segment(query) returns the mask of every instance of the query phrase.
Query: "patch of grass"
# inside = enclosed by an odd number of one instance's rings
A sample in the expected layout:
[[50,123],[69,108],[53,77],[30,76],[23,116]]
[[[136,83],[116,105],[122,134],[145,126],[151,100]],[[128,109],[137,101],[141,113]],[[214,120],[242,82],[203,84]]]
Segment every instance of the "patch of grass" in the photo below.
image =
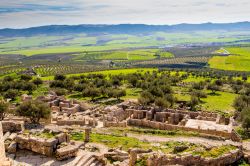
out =
[[178,130],[169,131],[163,130],[147,129],[141,128],[137,128],[133,127],[135,128],[125,129],[112,129],[113,131],[128,132],[139,134],[147,134],[151,135],[166,136],[199,136],[199,133],[194,132],[190,132]]
[[216,158],[224,154],[228,153],[232,150],[236,149],[236,147],[229,145],[225,145],[218,147],[214,147],[210,150],[202,151],[195,151],[191,154],[196,155],[201,155],[202,157],[209,158]]
[[234,100],[237,96],[236,94],[227,92],[215,92],[219,95],[212,95],[210,91],[206,91],[208,95],[207,94],[207,98],[200,99],[204,102],[202,105],[203,108],[207,111],[220,111],[228,113],[232,113],[234,110],[232,104]]
[[231,54],[228,56],[215,56],[209,60],[210,69],[211,68],[213,68],[225,70],[246,71],[250,71],[250,48],[248,47],[231,47],[227,48],[224,48]]
[[[159,143],[155,142],[154,143],[145,141],[140,141],[139,139],[125,136],[122,136],[114,134],[107,134],[91,133],[90,138],[90,142],[98,143],[103,144],[110,148],[114,148],[121,147],[124,149],[122,150],[127,150],[131,148],[140,148],[146,150],[151,149],[155,151],[159,150],[165,153],[174,153],[174,150],[176,146],[188,146],[185,150],[185,152],[190,152],[191,151],[198,147],[200,147],[201,146],[197,144],[197,145],[186,142],[181,142],[173,141],[163,142]],[[84,133],[71,133],[71,139],[79,141],[83,141],[84,139]],[[184,151],[180,151],[182,152],[177,152],[175,153],[180,153],[184,152]]]
[[[103,134],[91,133],[90,137],[90,141],[92,142],[99,143],[103,144],[110,148],[116,148],[120,146],[123,147],[124,150],[128,150],[130,148],[138,148],[147,149],[151,148],[150,143],[141,141],[135,138],[125,137],[124,136],[108,135]],[[84,133],[74,133],[72,134],[71,135],[71,139],[79,141],[82,140],[84,140]]]

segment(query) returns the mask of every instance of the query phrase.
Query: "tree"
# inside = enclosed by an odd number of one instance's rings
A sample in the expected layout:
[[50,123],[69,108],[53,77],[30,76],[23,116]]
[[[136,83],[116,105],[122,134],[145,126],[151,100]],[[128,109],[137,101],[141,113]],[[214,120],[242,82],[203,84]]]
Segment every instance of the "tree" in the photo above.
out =
[[14,80],[14,78],[10,76],[5,76],[3,79],[4,82],[10,82]]
[[191,93],[193,95],[191,96],[196,96],[197,97],[200,102],[201,100],[201,98],[206,98],[207,96],[208,95],[204,92],[199,90],[196,90]]
[[0,101],[0,120],[3,120],[5,116],[6,112],[7,113],[9,109],[9,104],[3,101]]
[[96,96],[97,97],[101,95],[101,93],[99,89],[95,87],[88,87],[82,91],[84,92],[82,93],[84,97],[91,97],[92,102]]
[[250,108],[245,108],[241,113],[241,115],[242,127],[247,130],[249,130],[250,124]]
[[139,99],[138,97],[138,102],[143,105],[147,105],[153,102],[154,102],[154,97],[151,93],[147,91],[143,91],[140,95]]
[[242,74],[242,79],[243,81],[247,81],[248,79],[248,77],[245,73],[243,76]]
[[235,109],[239,112],[243,111],[244,109],[250,107],[250,96],[243,95],[241,96],[240,96],[236,98],[235,99],[233,105]]
[[13,100],[17,97],[18,93],[19,92],[15,89],[10,89],[6,91],[4,95],[4,98],[7,99],[8,99],[8,98]]
[[74,84],[75,85],[74,81],[71,77],[71,79],[66,79],[64,82],[64,87],[70,91],[71,93],[74,88]]
[[192,111],[196,111],[196,107],[199,103],[199,99],[197,97],[193,96],[191,96],[191,99],[188,104],[191,108]]
[[240,85],[234,84],[233,83],[232,88],[236,94],[238,94],[242,88],[242,86]]
[[33,100],[22,103],[16,110],[16,113],[20,116],[24,116],[28,118],[29,118],[32,123],[39,123],[40,119],[45,118],[43,119],[48,119],[50,115],[50,110],[49,106],[41,101]]
[[193,83],[192,85],[192,89],[201,90],[203,90],[205,86],[205,82],[201,81],[197,83]]
[[66,95],[67,94],[67,90],[63,88],[56,88],[54,89],[53,89],[56,94],[56,95],[61,96]]
[[32,78],[32,76],[24,74],[22,75],[21,75],[20,79],[26,81],[30,81]]
[[155,105],[159,107],[161,109],[170,107],[171,104],[165,99],[160,97],[155,100]]
[[43,84],[43,81],[39,78],[37,78],[32,81],[36,86],[42,85],[40,84]]
[[54,80],[58,80],[63,81],[67,78],[65,76],[60,74],[56,74],[54,77]]
[[120,100],[121,97],[126,96],[126,91],[124,90],[114,90],[113,93],[113,97],[117,98],[117,100]]
[[25,90],[29,92],[29,94],[32,94],[32,91],[36,89],[35,83],[34,85],[32,82],[27,82],[29,83],[23,84],[22,90]]
[[220,89],[218,85],[214,84],[209,84],[207,88],[207,89],[212,91],[212,94],[216,94],[216,91],[220,91],[218,90]]

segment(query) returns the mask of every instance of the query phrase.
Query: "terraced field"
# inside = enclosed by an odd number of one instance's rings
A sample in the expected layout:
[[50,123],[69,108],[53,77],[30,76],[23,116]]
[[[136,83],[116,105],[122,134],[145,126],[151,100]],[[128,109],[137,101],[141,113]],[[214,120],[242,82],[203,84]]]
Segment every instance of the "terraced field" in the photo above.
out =
[[[250,47],[228,47],[224,49],[230,53],[230,55],[228,56],[215,56],[209,60],[210,69],[211,68],[226,70],[245,71],[250,71]],[[217,51],[220,52],[221,52],[221,50]]]

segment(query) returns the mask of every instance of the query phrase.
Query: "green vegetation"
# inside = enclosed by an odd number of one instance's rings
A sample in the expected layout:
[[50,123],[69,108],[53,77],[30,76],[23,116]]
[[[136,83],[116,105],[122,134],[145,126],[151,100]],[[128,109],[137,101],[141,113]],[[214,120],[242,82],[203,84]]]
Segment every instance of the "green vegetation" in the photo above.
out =
[[33,100],[35,101],[28,101],[23,103],[17,108],[16,112],[19,116],[23,116],[29,118],[32,123],[39,123],[39,122],[42,118],[47,119],[49,118],[50,114],[50,108],[47,104],[42,102],[43,101],[39,101]]
[[217,147],[213,147],[212,149],[204,151],[195,151],[191,154],[196,155],[201,155],[202,157],[211,158],[216,158],[222,155],[231,151],[232,150],[236,149],[236,147],[229,145],[222,145],[224,146]]
[[[200,155],[204,157],[210,157],[215,158],[227,153],[231,150],[237,149],[236,148],[236,147],[229,145],[225,145],[217,147],[213,147],[212,149],[208,150],[205,149],[202,145],[183,142],[171,141],[158,143],[156,144],[160,144],[160,146],[156,146],[152,143],[145,141],[141,141],[135,138],[122,136],[118,135],[102,134],[96,133],[92,133],[90,137],[90,142],[98,143],[103,144],[109,147],[110,148],[114,148],[121,147],[125,150],[127,150],[130,148],[139,148],[147,150],[150,149],[155,150],[159,150],[165,153],[172,153],[179,154],[188,152],[194,155]],[[84,139],[84,133],[73,133],[75,132],[71,133],[71,139],[79,141],[83,141]],[[177,147],[182,147],[180,148],[175,148]]]
[[149,135],[150,138],[150,135],[165,136],[171,137],[178,136],[195,136],[199,136],[199,133],[194,132],[190,132],[178,130],[169,131],[161,130],[150,129],[142,128],[133,127],[131,128],[112,128],[108,129],[108,131],[114,133],[118,135],[122,135],[124,133],[129,133],[138,134]]
[[215,56],[211,59],[209,60],[209,64],[211,68],[213,68],[225,70],[245,71],[250,71],[250,48],[248,47],[227,47],[229,48],[224,48],[231,54],[228,56]]

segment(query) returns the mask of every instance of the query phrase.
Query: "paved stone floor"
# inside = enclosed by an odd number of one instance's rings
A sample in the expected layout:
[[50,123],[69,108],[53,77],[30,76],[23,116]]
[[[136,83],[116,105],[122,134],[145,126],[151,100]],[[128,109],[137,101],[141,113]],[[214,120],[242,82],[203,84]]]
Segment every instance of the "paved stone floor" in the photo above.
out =
[[209,129],[211,130],[226,131],[231,131],[231,127],[227,125],[216,124],[216,122],[211,121],[197,120],[193,119],[189,119],[186,124],[185,126],[188,127],[193,128],[197,128],[197,129],[199,128],[205,130]]
[[12,154],[6,155],[14,161],[14,166],[72,166],[74,162],[77,158],[73,158],[65,161],[57,161],[57,160],[53,158],[49,158],[45,156],[30,152],[31,151],[19,150],[16,155],[10,155]]

